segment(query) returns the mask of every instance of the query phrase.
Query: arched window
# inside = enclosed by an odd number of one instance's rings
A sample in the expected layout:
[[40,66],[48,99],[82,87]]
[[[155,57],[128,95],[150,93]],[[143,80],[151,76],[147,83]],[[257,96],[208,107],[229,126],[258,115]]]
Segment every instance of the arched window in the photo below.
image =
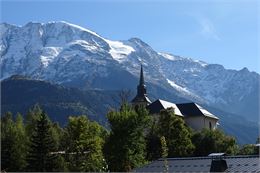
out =
[[210,131],[212,129],[212,125],[210,121],[209,123],[209,127]]

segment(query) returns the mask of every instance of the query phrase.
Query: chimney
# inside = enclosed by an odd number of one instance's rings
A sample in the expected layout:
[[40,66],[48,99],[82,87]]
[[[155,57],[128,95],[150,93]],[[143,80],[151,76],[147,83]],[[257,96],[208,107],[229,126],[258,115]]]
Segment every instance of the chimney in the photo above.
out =
[[222,172],[226,171],[227,167],[228,169],[227,165],[226,160],[222,160],[222,159],[220,160],[212,160],[210,170],[210,172]]
[[226,171],[228,167],[227,168],[227,164],[226,160],[223,159],[223,156],[227,155],[224,153],[213,153],[209,155],[209,157],[210,155],[212,159],[211,163],[210,172],[222,172]]

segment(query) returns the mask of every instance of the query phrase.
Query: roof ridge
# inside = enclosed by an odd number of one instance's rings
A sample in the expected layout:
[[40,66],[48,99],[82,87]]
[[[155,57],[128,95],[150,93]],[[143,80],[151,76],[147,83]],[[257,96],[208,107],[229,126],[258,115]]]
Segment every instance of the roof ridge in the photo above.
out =
[[[167,158],[167,160],[198,160],[207,159],[211,159],[215,157],[209,156],[202,156],[200,157],[185,157],[171,158]],[[239,155],[235,156],[222,156],[220,157],[226,159],[237,158],[260,158],[260,156],[258,155]],[[159,159],[157,160],[159,161],[163,160],[165,159],[161,158]]]

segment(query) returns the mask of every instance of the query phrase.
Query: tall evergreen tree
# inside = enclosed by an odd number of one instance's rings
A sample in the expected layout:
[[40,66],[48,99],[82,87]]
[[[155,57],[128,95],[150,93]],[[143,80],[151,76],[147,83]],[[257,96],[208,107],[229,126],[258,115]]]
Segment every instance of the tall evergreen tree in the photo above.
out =
[[3,170],[10,171],[24,171],[26,164],[26,160],[25,160],[27,149],[27,137],[25,133],[25,129],[23,124],[23,120],[22,115],[18,113],[16,117],[16,121],[14,122],[12,118],[12,113],[8,113],[2,118],[1,123],[1,166]]
[[43,111],[38,104],[35,104],[32,108],[31,107],[26,115],[25,120],[26,127],[25,125],[26,134],[28,135],[29,139],[33,133],[34,129],[35,130],[38,119],[39,121],[40,116],[43,112]]
[[51,133],[51,124],[47,116],[44,112],[42,112],[39,117],[40,118],[36,121],[36,125],[32,132],[32,137],[31,135],[30,141],[29,152],[27,160],[28,160],[28,171],[42,172],[49,171],[54,171],[56,166],[55,161],[57,157],[58,156],[52,153],[53,151],[54,153],[57,149],[55,145],[53,137]]
[[9,112],[7,112],[1,119],[1,170],[10,171],[12,171],[12,160],[11,156],[13,152],[13,146],[15,142],[15,128],[14,123],[12,118],[12,114]]
[[108,113],[107,117],[110,124],[111,130],[110,134],[106,142],[104,150],[107,163],[110,171],[129,171],[136,167],[140,166],[146,163],[145,156],[146,155],[145,150],[145,130],[149,122],[149,118],[148,113],[146,109],[142,107],[136,111],[132,109],[128,104],[122,104],[120,111],[112,111]]
[[14,147],[12,155],[13,159],[12,158],[13,162],[12,169],[18,171],[24,171],[27,163],[26,162],[26,155],[28,148],[28,136],[26,135],[25,128],[22,115],[18,113],[16,117],[15,126],[16,133],[15,136],[15,143],[13,147]]

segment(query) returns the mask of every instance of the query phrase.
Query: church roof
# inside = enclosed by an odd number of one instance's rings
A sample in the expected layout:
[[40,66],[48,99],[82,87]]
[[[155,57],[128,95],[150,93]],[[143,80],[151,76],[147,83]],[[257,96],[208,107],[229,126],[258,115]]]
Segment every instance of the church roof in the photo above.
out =
[[136,103],[140,102],[144,102],[151,103],[150,99],[145,95],[141,96],[138,96],[138,95],[131,101]]
[[[185,158],[167,158],[169,172],[210,172],[211,165],[212,161],[212,157],[187,157]],[[226,168],[225,172],[260,172],[260,160],[259,156],[255,155],[257,156],[223,156],[222,159],[226,160],[227,166],[227,170]],[[147,165],[140,168],[135,169],[134,172],[164,172],[164,159],[159,159]]]
[[217,117],[211,113],[201,106],[195,103],[191,102],[192,103],[187,103],[177,104],[178,109],[179,108],[183,115],[192,117],[197,116],[203,116],[212,118],[217,119],[219,118]]
[[187,103],[177,104],[163,100],[159,99],[149,105],[147,108],[149,110],[151,114],[155,114],[160,112],[162,109],[173,108],[174,108],[175,114],[180,116],[187,117],[202,116],[218,119],[218,117],[217,117],[211,113],[201,106],[195,103],[191,102],[192,103]]
[[175,112],[176,115],[183,116],[181,112],[177,106],[176,105],[176,104],[163,100],[159,99],[150,104],[147,108],[150,112],[150,113],[154,114],[155,113],[159,113],[162,109],[173,108]]

